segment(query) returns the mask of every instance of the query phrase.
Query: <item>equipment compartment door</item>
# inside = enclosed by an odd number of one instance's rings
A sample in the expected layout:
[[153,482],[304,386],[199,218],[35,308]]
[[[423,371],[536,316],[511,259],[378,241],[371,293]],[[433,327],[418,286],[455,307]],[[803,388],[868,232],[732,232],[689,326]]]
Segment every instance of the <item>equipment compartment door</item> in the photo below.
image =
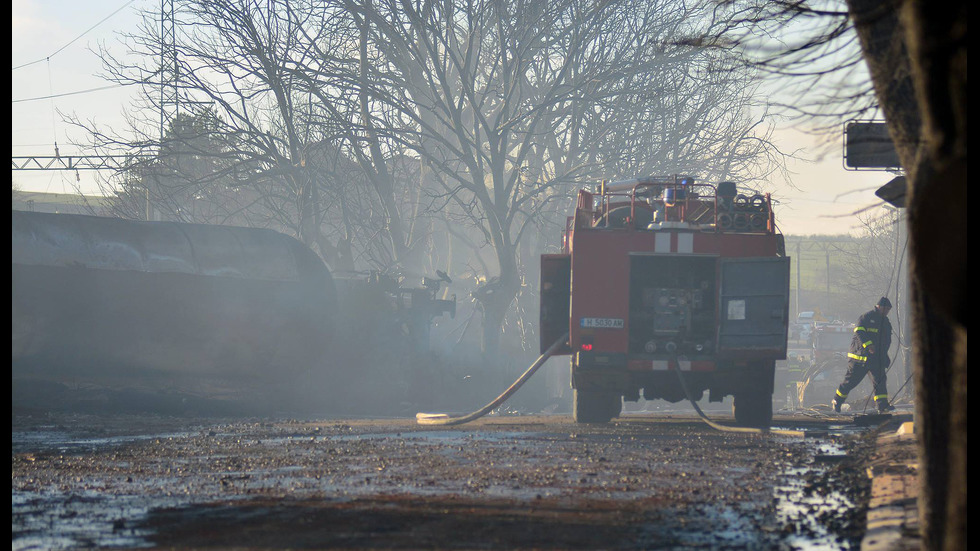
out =
[[[571,255],[542,255],[541,259],[540,314],[540,353],[544,353],[556,340],[569,331],[571,275]],[[557,354],[570,354],[570,349],[566,346],[558,350]]]
[[763,257],[759,258],[726,258],[720,260],[719,269],[720,282],[719,293],[719,324],[718,347],[719,356],[731,359],[786,359],[787,345],[790,259],[786,257]]

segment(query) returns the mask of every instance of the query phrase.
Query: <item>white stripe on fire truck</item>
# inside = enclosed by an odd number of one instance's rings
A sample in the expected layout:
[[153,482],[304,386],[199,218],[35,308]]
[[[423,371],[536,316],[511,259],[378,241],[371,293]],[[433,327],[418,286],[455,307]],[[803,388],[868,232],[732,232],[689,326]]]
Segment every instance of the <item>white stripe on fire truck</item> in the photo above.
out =
[[677,252],[689,254],[693,253],[693,241],[694,237],[692,233],[677,233]]
[[672,252],[671,247],[671,234],[674,232],[659,232],[655,234],[655,253],[668,253]]

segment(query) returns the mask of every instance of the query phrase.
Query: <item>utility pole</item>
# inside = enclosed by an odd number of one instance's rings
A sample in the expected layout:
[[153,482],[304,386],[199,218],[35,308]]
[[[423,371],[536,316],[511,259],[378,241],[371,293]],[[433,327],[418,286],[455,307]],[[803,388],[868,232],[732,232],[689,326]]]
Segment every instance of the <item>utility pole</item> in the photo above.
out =
[[162,145],[169,124],[177,118],[179,106],[178,90],[177,86],[179,73],[178,69],[175,31],[174,0],[161,0],[161,44],[160,75],[160,121],[159,136]]
[[831,302],[831,272],[830,251],[825,249],[826,265],[826,274],[827,279],[826,284],[826,308],[830,308]]
[[[178,77],[178,68],[175,29],[174,0],[161,0],[161,23],[160,38],[161,42],[160,75],[160,118],[159,137],[160,155],[163,151],[168,129],[177,119],[179,112]],[[150,198],[150,182],[157,183],[158,174],[154,174],[144,179],[145,203],[145,212],[146,220],[152,220],[152,208]]]
[[[161,89],[159,134],[161,150],[168,126],[175,120],[179,111],[177,49],[176,50],[174,0],[161,0],[161,38],[160,85]],[[60,155],[56,144],[54,156],[46,155],[35,155],[12,157],[12,170],[74,170],[77,176],[79,170],[110,170],[117,171],[131,168],[140,163],[153,160],[153,156],[143,155],[84,155],[66,156]],[[146,215],[147,220],[151,219],[151,211],[149,186],[145,185]]]
[[796,274],[797,278],[796,291],[796,319],[798,319],[801,310],[800,301],[801,279],[801,261],[802,257],[801,250],[801,241],[797,241],[796,246],[796,251],[797,267]]
[[[905,268],[897,272],[896,292],[900,290],[901,294],[897,303],[901,309],[899,315],[902,319],[899,337],[901,348],[905,381],[912,381],[912,368],[910,339],[911,335],[911,321],[909,303],[910,292],[909,277],[908,249],[905,245],[908,238],[904,209],[898,209],[896,213],[896,247],[898,262]],[[909,383],[906,390],[906,394],[911,400],[913,395],[913,387]]]

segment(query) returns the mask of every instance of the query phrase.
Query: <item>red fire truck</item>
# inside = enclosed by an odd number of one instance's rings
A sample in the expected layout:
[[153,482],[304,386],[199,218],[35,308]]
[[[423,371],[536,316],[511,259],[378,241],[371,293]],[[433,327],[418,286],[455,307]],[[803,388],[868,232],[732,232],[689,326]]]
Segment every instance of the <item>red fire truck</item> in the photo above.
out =
[[790,264],[781,234],[776,229],[770,196],[740,191],[734,183],[704,184],[687,177],[676,176],[667,178],[646,178],[601,185],[597,192],[580,190],[574,215],[568,218],[560,253],[541,256],[541,347],[543,351],[568,332],[568,345],[558,353],[570,354],[574,420],[581,423],[604,423],[621,414],[623,399],[634,401],[640,399],[699,400],[707,390],[710,402],[733,396],[735,422],[745,426],[769,426],[772,418],[772,398],[775,361],[786,358]]

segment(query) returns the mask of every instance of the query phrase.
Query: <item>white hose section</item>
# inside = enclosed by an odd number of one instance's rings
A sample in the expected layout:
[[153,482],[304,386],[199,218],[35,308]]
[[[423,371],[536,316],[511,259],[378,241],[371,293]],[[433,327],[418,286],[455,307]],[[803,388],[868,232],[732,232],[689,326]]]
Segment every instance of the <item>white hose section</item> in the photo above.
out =
[[515,392],[567,341],[569,336],[567,332],[552,344],[513,384],[494,400],[479,410],[459,417],[451,417],[447,414],[439,413],[417,413],[416,418],[418,425],[439,425],[443,426],[463,424],[474,420],[487,414],[505,401]]

